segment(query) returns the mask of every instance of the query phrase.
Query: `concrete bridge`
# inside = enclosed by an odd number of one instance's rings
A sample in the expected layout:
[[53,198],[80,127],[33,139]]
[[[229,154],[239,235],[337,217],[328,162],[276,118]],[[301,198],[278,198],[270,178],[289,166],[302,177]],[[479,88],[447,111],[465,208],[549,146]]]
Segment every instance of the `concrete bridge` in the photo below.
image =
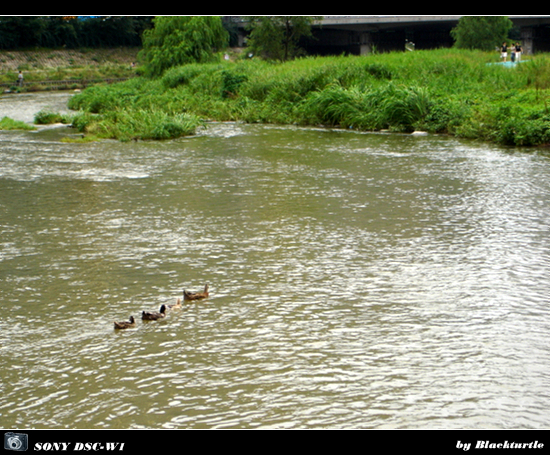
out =
[[[307,42],[305,46],[311,53],[322,54],[340,54],[344,52],[355,54],[367,54],[375,50],[380,52],[405,49],[406,44],[417,49],[429,49],[452,46],[453,42],[450,32],[458,23],[461,16],[323,16],[323,20],[313,26],[313,32],[315,39]],[[522,42],[525,53],[544,52],[550,52],[550,16],[517,16],[508,16],[517,28],[518,40]],[[246,22],[246,16],[225,16],[226,20],[233,22],[243,30]],[[243,32],[241,39],[245,38]]]

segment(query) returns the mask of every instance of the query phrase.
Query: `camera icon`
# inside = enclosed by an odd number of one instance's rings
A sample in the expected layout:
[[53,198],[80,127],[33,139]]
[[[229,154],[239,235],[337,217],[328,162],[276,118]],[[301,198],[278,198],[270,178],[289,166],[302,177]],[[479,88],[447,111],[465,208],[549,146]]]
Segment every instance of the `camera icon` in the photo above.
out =
[[4,449],[8,450],[17,451],[26,451],[28,448],[28,435],[26,434],[9,432],[4,434]]

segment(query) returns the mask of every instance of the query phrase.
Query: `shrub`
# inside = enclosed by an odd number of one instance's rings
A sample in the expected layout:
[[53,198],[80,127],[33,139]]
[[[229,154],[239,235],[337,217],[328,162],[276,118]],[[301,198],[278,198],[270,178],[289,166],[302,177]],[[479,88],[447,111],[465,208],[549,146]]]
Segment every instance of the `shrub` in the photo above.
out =
[[523,146],[530,146],[550,143],[550,115],[546,112],[542,110],[536,110],[513,105],[513,109],[508,106],[499,110],[497,115],[498,123],[496,138],[499,142],[506,145]]
[[41,125],[49,124],[62,123],[67,124],[72,122],[66,115],[64,115],[57,113],[45,111],[41,110],[35,115],[34,122],[36,124],[43,124]]
[[457,129],[470,114],[471,108],[467,100],[452,98],[446,98],[440,97],[432,100],[429,111],[424,121],[423,129],[433,133],[438,133],[455,134]]
[[70,109],[81,110],[92,113],[100,113],[106,111],[110,111],[118,107],[120,100],[113,88],[108,86],[98,85],[100,86],[91,87],[69,99],[68,105]]
[[223,85],[221,93],[222,98],[230,98],[236,96],[242,84],[248,80],[247,76],[241,73],[237,73],[227,70],[223,70],[222,75]]
[[204,71],[204,65],[192,64],[181,66],[171,68],[165,72],[162,78],[162,82],[165,87],[169,89],[178,87],[182,85],[186,85],[199,74]]

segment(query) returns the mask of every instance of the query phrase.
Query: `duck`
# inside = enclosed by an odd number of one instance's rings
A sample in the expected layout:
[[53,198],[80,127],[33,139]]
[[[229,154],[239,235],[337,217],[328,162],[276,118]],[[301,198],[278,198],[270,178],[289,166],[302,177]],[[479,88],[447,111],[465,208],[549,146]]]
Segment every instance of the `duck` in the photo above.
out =
[[182,308],[182,305],[181,300],[182,299],[178,298],[176,304],[169,305],[166,307],[170,310]]
[[133,316],[129,316],[129,321],[118,322],[114,321],[114,328],[120,330],[127,329],[135,326],[135,320]]
[[183,294],[185,302],[186,301],[192,301],[205,299],[209,296],[208,289],[208,284],[206,284],[203,292],[192,293],[185,290],[183,290]]
[[157,320],[164,318],[166,315],[166,305],[163,304],[160,308],[160,312],[147,312],[143,311],[142,314],[142,320],[156,321]]

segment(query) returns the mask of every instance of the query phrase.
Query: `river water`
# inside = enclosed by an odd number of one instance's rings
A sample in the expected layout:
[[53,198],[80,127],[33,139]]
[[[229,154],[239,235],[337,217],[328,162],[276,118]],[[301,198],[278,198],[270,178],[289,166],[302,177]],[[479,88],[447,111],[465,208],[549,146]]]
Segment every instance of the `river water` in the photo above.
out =
[[[31,132],[0,132],[0,424],[6,428],[93,428],[390,429],[549,428],[550,419],[550,158],[540,151],[507,149],[444,137],[425,137],[230,123],[211,125],[195,137],[163,142],[68,144],[59,140],[71,131],[62,126]],[[53,93],[0,97],[0,115],[28,121],[43,107],[64,106],[69,94]],[[162,322],[141,322],[140,314],[175,302],[184,289],[199,290],[210,284],[210,299],[169,312]],[[138,320],[135,329],[115,331],[112,323],[132,315]]]

